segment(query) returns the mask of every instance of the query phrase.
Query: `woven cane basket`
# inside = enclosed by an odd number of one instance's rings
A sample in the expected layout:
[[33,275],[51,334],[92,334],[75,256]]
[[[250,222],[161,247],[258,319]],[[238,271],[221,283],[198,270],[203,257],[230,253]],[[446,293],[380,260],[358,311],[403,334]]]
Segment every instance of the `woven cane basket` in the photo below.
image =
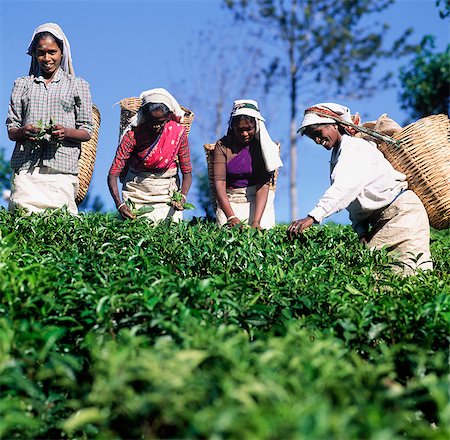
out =
[[79,185],[75,200],[77,205],[80,205],[84,199],[86,195],[91,181],[95,163],[98,139],[99,129],[101,120],[100,113],[97,107],[93,104],[93,130],[90,141],[81,142],[81,150],[78,163],[79,167],[78,179]]
[[[120,125],[119,140],[124,130],[129,123],[132,117],[136,114],[140,107],[142,103],[141,99],[137,97],[129,97],[131,98],[126,98],[120,101],[121,112],[120,115]],[[187,135],[189,135],[191,125],[194,119],[194,113],[185,107],[180,105],[181,108],[185,113],[184,117],[180,121],[186,128]]]
[[426,117],[411,124],[393,134],[392,138],[400,142],[400,145],[388,142],[380,142],[378,147],[393,166],[393,167],[407,176],[409,187],[416,193],[423,203],[428,214],[431,226],[436,229],[445,229],[450,228],[450,121],[447,115],[441,114]]
[[[217,208],[217,200],[215,192],[214,183],[214,179],[212,159],[212,154],[215,148],[215,143],[204,144],[204,149],[206,157],[208,175],[210,192],[213,205],[215,211]],[[278,168],[274,174],[274,179],[270,182],[269,189],[275,191],[276,189],[276,185],[278,177]],[[279,152],[281,148],[281,143],[278,143]]]

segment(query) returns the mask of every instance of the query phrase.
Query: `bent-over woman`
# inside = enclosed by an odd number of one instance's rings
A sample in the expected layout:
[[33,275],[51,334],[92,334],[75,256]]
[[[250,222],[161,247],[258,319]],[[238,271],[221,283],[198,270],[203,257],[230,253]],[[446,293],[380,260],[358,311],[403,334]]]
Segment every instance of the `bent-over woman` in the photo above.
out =
[[78,210],[75,200],[78,189],[78,162],[80,154],[81,143],[90,139],[93,127],[92,116],[92,102],[89,84],[81,78],[75,77],[73,68],[69,42],[60,27],[53,23],[47,23],[38,27],[34,32],[27,53],[32,57],[29,75],[16,80],[12,91],[6,124],[9,138],[16,143],[11,159],[13,174],[9,210],[21,207],[30,212],[38,212],[48,208],[61,208],[65,205],[71,214],[77,214]]
[[374,143],[355,136],[355,130],[338,121],[353,122],[348,107],[333,103],[320,103],[306,110],[299,131],[332,152],[330,161],[331,185],[305,218],[292,222],[288,229],[288,234],[291,238],[301,233],[314,223],[320,223],[329,216],[345,208],[349,211],[352,226],[362,242],[370,248],[387,248],[399,262],[401,268],[393,267],[393,269],[407,275],[415,273],[417,269],[427,270],[433,268],[429,246],[430,234],[429,220],[423,204],[415,193],[409,190],[405,175],[395,170]]
[[214,188],[218,206],[216,212],[217,220],[220,225],[227,224],[231,226],[244,222],[253,227],[260,229],[269,229],[275,225],[274,199],[274,191],[269,190],[269,184],[276,169],[282,166],[278,146],[270,137],[265,125],[265,120],[260,114],[257,102],[253,100],[235,100],[229,123],[227,134],[216,142],[212,155]]
[[[185,113],[176,100],[166,89],[158,88],[142,92],[140,96],[142,104],[137,113],[123,133],[108,175],[108,186],[117,208],[123,218],[136,218],[127,202],[132,203],[136,209],[151,206],[153,210],[142,215],[152,220],[156,221],[170,218],[175,221],[182,220],[182,212],[192,181],[192,170],[188,140],[186,128],[180,122]],[[182,173],[181,191],[181,201],[172,200],[173,193],[180,190],[180,182],[178,172],[178,166]],[[122,199],[119,193],[118,184],[119,175],[123,177]]]

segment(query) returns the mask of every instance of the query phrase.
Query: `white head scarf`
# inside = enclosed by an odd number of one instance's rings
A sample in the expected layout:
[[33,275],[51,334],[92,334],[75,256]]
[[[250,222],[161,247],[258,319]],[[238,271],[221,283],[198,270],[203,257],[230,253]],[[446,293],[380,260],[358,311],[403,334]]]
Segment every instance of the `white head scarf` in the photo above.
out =
[[177,101],[166,89],[162,88],[156,88],[145,91],[140,94],[140,98],[142,102],[140,109],[136,115],[136,126],[141,124],[143,122],[143,118],[141,110],[145,105],[151,103],[158,104],[162,104],[166,105],[171,112],[181,119],[185,113]]
[[162,88],[155,88],[142,92],[139,96],[142,102],[140,107],[137,113],[131,118],[129,123],[127,127],[123,130],[119,143],[121,142],[124,135],[131,129],[140,125],[144,122],[144,117],[142,111],[143,107],[147,104],[151,103],[160,104],[165,104],[172,113],[176,116],[180,118],[180,121],[184,117],[185,113],[177,101],[166,89]]
[[306,127],[317,124],[325,124],[329,123],[333,124],[336,123],[336,120],[332,118],[319,115],[314,112],[314,110],[320,111],[321,109],[324,110],[324,113],[331,112],[337,117],[345,121],[349,122],[353,122],[351,114],[349,108],[339,104],[333,103],[319,103],[305,110],[303,119],[300,127],[297,131],[303,135]]
[[57,24],[53,23],[46,23],[37,27],[34,32],[29,45],[27,52],[32,58],[29,73],[29,75],[39,76],[39,66],[33,52],[33,41],[35,37],[38,33],[45,32],[49,32],[56,38],[62,42],[63,47],[61,64],[61,68],[66,72],[70,74],[75,76],[75,75],[72,63],[72,58],[71,53],[70,44],[67,38],[61,28]]
[[279,150],[278,146],[271,138],[265,126],[265,120],[260,113],[257,102],[249,99],[242,99],[234,101],[229,124],[231,125],[231,121],[234,116],[245,115],[255,118],[256,122],[256,139],[260,142],[263,159],[267,170],[269,172],[275,171],[278,168],[284,166],[279,155]]

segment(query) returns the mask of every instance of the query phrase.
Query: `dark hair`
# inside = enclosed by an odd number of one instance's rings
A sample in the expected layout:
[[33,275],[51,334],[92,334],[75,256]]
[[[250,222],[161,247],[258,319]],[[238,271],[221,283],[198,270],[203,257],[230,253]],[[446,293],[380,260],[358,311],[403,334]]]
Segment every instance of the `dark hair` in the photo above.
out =
[[148,103],[143,106],[141,110],[143,115],[151,113],[155,111],[162,111],[165,117],[172,113],[171,111],[165,104],[161,103]]
[[302,134],[306,134],[309,137],[306,131],[315,130],[321,127],[321,126],[330,125],[337,125],[338,130],[340,134],[348,134],[345,129],[345,127],[340,124],[336,121],[337,122],[332,122],[322,123],[312,124],[306,127]]
[[62,53],[63,51],[63,42],[52,34],[51,32],[45,31],[36,34],[31,45],[32,48],[31,53],[34,54],[35,52],[38,41],[44,38],[51,38],[58,46]]
[[235,126],[237,125],[243,120],[250,122],[254,125],[256,126],[256,122],[255,118],[248,115],[237,115],[232,117],[230,122],[230,126]]
[[246,121],[250,123],[256,128],[256,120],[255,118],[248,115],[238,115],[231,117],[229,122],[228,129],[226,135],[227,138],[232,139],[236,136],[234,132],[233,127],[236,127],[242,120]]

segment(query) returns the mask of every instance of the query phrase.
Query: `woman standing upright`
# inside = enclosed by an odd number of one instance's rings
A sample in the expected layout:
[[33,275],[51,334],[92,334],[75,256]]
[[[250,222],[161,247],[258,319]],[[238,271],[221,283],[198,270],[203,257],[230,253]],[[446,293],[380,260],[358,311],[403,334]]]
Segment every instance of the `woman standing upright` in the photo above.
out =
[[[190,153],[186,128],[180,122],[185,113],[176,100],[166,89],[156,88],[141,93],[142,104],[137,113],[123,133],[108,175],[108,186],[117,208],[123,218],[135,218],[134,214],[126,202],[130,201],[137,208],[150,207],[154,209],[143,216],[155,221],[162,220],[170,218],[175,221],[181,220],[183,207],[192,182],[192,168],[190,160]],[[181,201],[174,201],[172,197],[173,193],[180,190],[178,166],[182,173],[181,195]],[[118,177],[123,176],[122,201],[118,187]]]
[[234,104],[229,123],[227,134],[216,143],[212,156],[214,181],[214,188],[218,204],[216,213],[218,223],[222,225],[227,224],[232,226],[244,222],[258,229],[267,229],[275,226],[274,199],[274,191],[269,191],[269,184],[276,169],[282,166],[278,146],[271,139],[265,126],[265,120],[260,114],[257,102],[253,100],[236,100]]
[[34,32],[27,52],[32,58],[29,76],[19,78],[15,81],[11,97],[6,124],[9,138],[16,143],[11,160],[13,175],[9,209],[13,210],[17,207],[22,207],[31,212],[38,212],[48,208],[60,208],[64,206],[75,215],[78,211],[75,199],[78,188],[78,161],[80,154],[81,143],[90,139],[93,127],[92,118],[92,102],[89,84],[81,78],[75,77],[72,62],[70,45],[65,35],[59,26],[53,23],[47,23],[38,27]]

